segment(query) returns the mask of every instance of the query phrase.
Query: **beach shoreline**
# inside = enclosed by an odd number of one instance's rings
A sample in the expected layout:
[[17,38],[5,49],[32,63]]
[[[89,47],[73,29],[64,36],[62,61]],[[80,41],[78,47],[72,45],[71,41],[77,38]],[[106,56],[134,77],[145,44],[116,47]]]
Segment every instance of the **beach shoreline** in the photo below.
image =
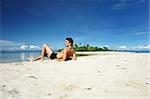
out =
[[4,63],[0,63],[0,98],[3,99],[100,99],[98,98],[105,99],[148,99],[150,92],[150,63],[149,61],[150,57],[150,53],[143,53],[121,52],[77,52],[84,54],[96,54],[89,56],[78,57],[76,61],[71,61],[59,62],[55,60],[45,60],[42,62],[39,61],[35,62],[22,62]]
[[[34,52],[30,51],[32,52],[28,51],[27,53],[23,51],[24,52],[19,52],[19,53],[17,52],[1,53],[0,56],[1,54],[0,58],[1,56],[0,64],[13,63],[20,62],[18,63],[23,62],[29,62],[28,56],[31,56],[35,58],[36,57],[40,55],[41,54],[40,50],[39,52]],[[118,51],[77,51],[76,53],[78,58],[79,57],[88,56],[99,55],[111,53],[130,53],[145,54],[150,54],[149,51],[145,51],[147,52],[143,51],[140,52],[139,50],[138,52],[134,51],[124,51],[126,52]],[[45,58],[45,60],[49,60],[49,58]]]

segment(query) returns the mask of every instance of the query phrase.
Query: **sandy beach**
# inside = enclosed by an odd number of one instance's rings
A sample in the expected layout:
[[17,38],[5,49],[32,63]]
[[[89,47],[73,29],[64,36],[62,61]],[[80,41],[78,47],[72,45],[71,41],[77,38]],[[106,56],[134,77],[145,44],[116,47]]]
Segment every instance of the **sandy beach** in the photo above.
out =
[[147,99],[150,94],[150,62],[147,60],[150,60],[150,53],[140,53],[118,52],[83,52],[86,53],[96,54],[91,56],[78,57],[76,61],[57,62],[56,60],[46,60],[42,62],[39,61],[35,62],[25,62],[3,63],[0,64],[0,99]]

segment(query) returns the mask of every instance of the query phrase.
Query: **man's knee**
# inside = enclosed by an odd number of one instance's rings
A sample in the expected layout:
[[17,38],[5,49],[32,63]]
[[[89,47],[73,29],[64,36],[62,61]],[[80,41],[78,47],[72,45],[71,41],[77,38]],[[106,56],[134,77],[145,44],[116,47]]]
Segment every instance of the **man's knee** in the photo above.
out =
[[46,43],[44,43],[43,46],[44,47],[48,46],[48,44]]

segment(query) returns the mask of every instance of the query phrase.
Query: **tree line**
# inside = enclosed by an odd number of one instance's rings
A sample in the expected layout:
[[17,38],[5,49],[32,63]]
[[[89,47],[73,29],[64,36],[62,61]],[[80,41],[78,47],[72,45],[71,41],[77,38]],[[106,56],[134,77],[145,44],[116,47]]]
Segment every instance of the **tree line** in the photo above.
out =
[[[76,51],[113,51],[107,47],[103,46],[105,47],[90,46],[92,45],[86,44],[82,45],[81,43],[77,44],[73,44],[75,45],[73,46]],[[63,50],[61,49],[57,50],[59,51]]]

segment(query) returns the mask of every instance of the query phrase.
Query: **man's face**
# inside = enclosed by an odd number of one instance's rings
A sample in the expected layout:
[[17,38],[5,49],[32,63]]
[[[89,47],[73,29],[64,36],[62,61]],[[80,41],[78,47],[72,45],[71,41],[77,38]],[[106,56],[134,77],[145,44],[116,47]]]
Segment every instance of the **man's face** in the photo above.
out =
[[70,46],[71,44],[67,39],[65,42],[66,47]]

